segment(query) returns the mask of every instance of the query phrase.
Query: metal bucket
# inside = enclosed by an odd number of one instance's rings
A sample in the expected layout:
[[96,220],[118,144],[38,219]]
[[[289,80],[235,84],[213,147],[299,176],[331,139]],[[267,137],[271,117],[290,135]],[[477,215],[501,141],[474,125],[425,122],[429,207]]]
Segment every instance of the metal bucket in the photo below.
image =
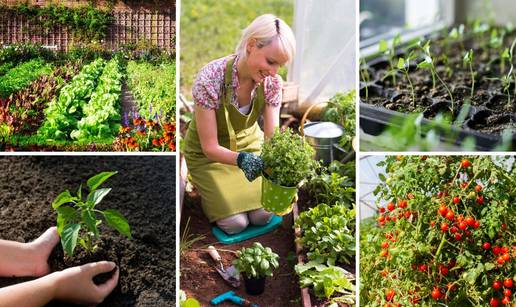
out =
[[323,164],[327,165],[335,160],[339,160],[343,157],[345,152],[339,145],[339,141],[344,133],[344,129],[340,126],[331,122],[312,122],[304,125],[303,132],[305,139],[315,150],[315,160],[322,160]]

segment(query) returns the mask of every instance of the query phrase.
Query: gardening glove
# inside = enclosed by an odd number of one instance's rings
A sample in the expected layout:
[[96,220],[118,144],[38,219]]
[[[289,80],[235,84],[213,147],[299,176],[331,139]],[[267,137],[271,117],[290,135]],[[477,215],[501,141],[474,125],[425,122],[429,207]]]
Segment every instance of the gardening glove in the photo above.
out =
[[256,179],[260,175],[264,168],[264,163],[262,159],[258,156],[252,153],[244,152],[239,152],[237,159],[237,164],[239,168],[243,171],[246,177],[250,182]]

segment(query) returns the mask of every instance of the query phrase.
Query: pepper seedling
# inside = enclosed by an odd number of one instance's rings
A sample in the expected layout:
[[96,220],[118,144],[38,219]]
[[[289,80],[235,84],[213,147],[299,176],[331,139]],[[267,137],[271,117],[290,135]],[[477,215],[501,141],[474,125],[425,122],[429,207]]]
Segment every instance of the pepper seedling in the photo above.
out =
[[412,100],[412,105],[415,105],[415,93],[414,88],[409,75],[409,71],[410,61],[413,56],[413,53],[410,53],[406,59],[402,57],[398,58],[397,68],[404,73],[408,81],[411,90]]
[[454,100],[451,91],[447,85],[439,76],[436,71],[436,70],[430,49],[430,41],[427,41],[423,46],[420,41],[417,45],[419,49],[423,52],[424,56],[424,60],[417,65],[417,68],[424,69],[429,69],[432,75],[433,85],[434,91],[436,85],[435,78],[437,78],[445,88],[448,93],[450,97],[452,106],[451,109],[453,115],[454,109]]
[[101,184],[118,172],[102,172],[86,180],[89,191],[88,195],[83,200],[82,188],[82,183],[79,187],[75,197],[67,190],[58,195],[52,204],[52,208],[57,211],[57,227],[58,233],[61,239],[61,243],[66,254],[72,258],[77,242],[84,248],[86,252],[91,253],[97,248],[95,242],[99,237],[99,231],[98,227],[103,220],[97,219],[97,215],[102,215],[107,224],[131,240],[131,232],[130,227],[125,217],[119,212],[113,209],[109,209],[102,211],[95,208],[111,190],[111,188],[98,188]]
[[473,50],[471,49],[464,55],[463,60],[464,67],[465,66],[469,66],[469,68],[471,76],[471,92],[470,96],[472,99],[474,92],[475,81],[475,77],[476,73],[473,70],[472,64],[473,62]]
[[[385,40],[380,40],[379,45],[379,51],[385,55],[387,56],[390,68],[391,68],[390,72],[394,71],[396,70],[395,61],[394,59],[396,54],[396,50],[397,46],[399,46],[401,42],[401,37],[398,33],[393,39],[391,43],[391,44],[390,48],[388,44]],[[392,78],[393,84],[396,85],[396,75],[394,74],[388,74],[382,79],[384,79],[389,76],[393,77]]]

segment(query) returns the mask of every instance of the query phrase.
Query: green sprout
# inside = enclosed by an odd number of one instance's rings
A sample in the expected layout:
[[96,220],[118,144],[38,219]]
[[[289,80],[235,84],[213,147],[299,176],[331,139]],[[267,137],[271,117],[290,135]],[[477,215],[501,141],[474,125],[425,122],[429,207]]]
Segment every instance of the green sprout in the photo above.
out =
[[451,110],[453,115],[454,109],[454,100],[451,91],[447,85],[440,77],[437,73],[436,70],[430,49],[430,41],[427,41],[424,45],[418,44],[418,46],[424,55],[424,60],[417,65],[417,68],[430,70],[432,75],[433,85],[433,89],[435,90],[436,83],[435,79],[437,78],[445,88],[448,93],[451,100],[452,105]]
[[463,62],[464,66],[469,66],[469,68],[471,76],[471,92],[470,97],[472,98],[474,93],[475,79],[475,73],[473,70],[472,64],[473,62],[473,51],[471,48],[470,51],[466,52],[466,53],[463,58]]
[[462,24],[458,26],[460,27],[454,27],[450,32],[448,36],[450,38],[455,41],[458,41],[460,45],[462,50],[464,50],[463,38],[464,36],[464,25]]
[[[391,44],[390,48],[386,40],[380,40],[379,45],[379,51],[385,55],[387,56],[391,70],[389,71],[393,72],[396,68],[394,59],[396,54],[396,48],[400,45],[401,41],[401,37],[398,33],[393,39],[391,43]],[[389,74],[392,78],[393,84],[396,85],[396,75],[394,74]]]
[[510,59],[510,52],[509,48],[505,48],[500,54],[500,73],[503,73],[505,70],[505,65],[506,61]]
[[398,69],[404,73],[407,79],[410,86],[412,98],[412,105],[415,105],[415,95],[414,88],[409,75],[409,69],[411,57],[412,52],[406,59],[402,57],[398,58],[397,69]]
[[365,86],[365,99],[368,100],[368,84],[370,81],[370,75],[366,64],[365,59],[361,59],[360,62],[360,68],[361,66],[360,73],[361,79]]

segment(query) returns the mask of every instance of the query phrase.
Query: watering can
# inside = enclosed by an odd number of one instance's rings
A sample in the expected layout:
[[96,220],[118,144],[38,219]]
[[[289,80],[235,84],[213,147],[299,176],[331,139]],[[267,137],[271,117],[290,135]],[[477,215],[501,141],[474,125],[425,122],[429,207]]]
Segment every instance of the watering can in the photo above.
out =
[[309,113],[317,104],[313,104],[305,113],[301,121],[300,130],[301,135],[305,137],[306,142],[315,150],[315,160],[322,160],[323,164],[326,165],[330,164],[333,160],[341,160],[345,153],[345,150],[339,146],[339,140],[344,134],[344,130],[341,126],[331,122],[312,122],[305,124],[306,119]]

